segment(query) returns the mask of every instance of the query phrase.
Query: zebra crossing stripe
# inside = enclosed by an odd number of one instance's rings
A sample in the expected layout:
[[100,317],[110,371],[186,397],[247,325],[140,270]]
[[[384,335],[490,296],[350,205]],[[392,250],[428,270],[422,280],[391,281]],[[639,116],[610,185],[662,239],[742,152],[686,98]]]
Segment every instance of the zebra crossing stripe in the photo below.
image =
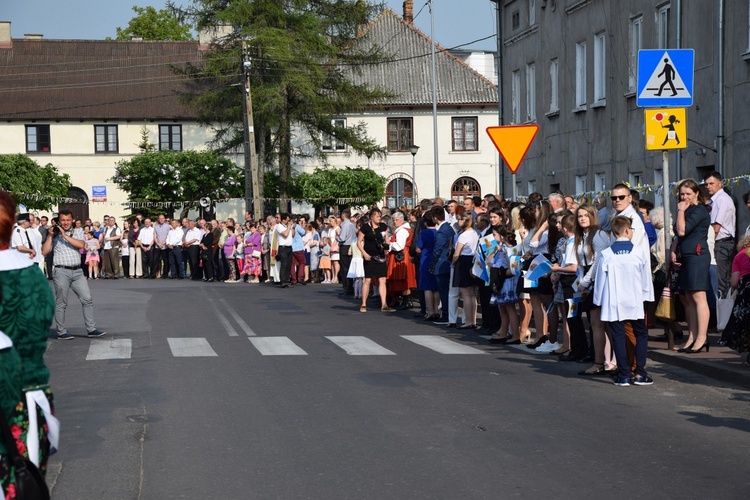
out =
[[167,338],[173,356],[178,357],[214,357],[218,355],[211,347],[205,338]]
[[87,361],[92,360],[120,359],[130,359],[132,351],[132,339],[107,339],[105,340],[92,340],[86,358]]
[[305,351],[292,342],[288,337],[249,337],[250,341],[253,345],[262,355],[267,356],[296,355],[308,355]]
[[337,345],[350,355],[395,355],[395,353],[381,346],[368,338],[360,336],[326,336],[325,338]]
[[401,337],[407,340],[442,354],[488,354],[484,351],[466,346],[439,336],[427,335],[402,335]]

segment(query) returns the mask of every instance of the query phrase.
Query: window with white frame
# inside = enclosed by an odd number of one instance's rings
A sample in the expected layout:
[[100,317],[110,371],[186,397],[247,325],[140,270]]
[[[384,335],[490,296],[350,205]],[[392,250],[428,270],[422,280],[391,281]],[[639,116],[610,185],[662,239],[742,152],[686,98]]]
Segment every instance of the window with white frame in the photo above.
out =
[[535,73],[535,63],[531,63],[526,65],[526,113],[527,121],[536,121],[536,93],[535,84],[536,80]]
[[629,183],[631,187],[635,187],[644,184],[643,174],[644,173],[640,172],[629,173]]
[[26,135],[26,150],[28,154],[37,153],[51,153],[51,144],[50,125],[25,125]]
[[527,195],[529,195],[535,192],[536,192],[536,181],[534,180],[531,180],[527,181]]
[[594,176],[594,188],[596,192],[600,192],[606,189],[606,173],[596,173]]
[[595,35],[594,42],[594,102],[600,102],[606,99],[606,32],[602,32]]
[[628,87],[629,92],[635,92],[637,85],[637,72],[638,52],[642,49],[643,17],[640,16],[630,20],[629,46]]
[[[322,150],[328,152],[337,152],[346,151],[346,144],[334,135],[324,134],[322,141]],[[336,128],[346,128],[346,118],[340,118],[338,119],[332,119],[331,124]]]
[[668,48],[669,40],[669,27],[670,7],[669,3],[657,8],[656,18],[657,30],[657,44],[658,48],[663,49]]
[[532,26],[536,23],[535,13],[536,9],[536,4],[535,0],[529,0],[529,25]]
[[520,70],[516,70],[512,72],[511,89],[512,106],[511,113],[511,123],[516,124],[520,123],[520,93],[521,81]]
[[575,74],[576,82],[575,92],[576,100],[576,107],[582,107],[586,105],[586,42],[584,41],[576,44],[576,76]]
[[477,139],[478,117],[454,117],[452,120],[453,151],[478,151]]
[[559,100],[558,95],[559,91],[558,78],[558,58],[553,58],[550,63],[550,89],[551,93],[550,102],[550,107],[549,111],[554,112],[559,111]]
[[585,193],[587,190],[587,179],[586,175],[578,175],[580,176],[576,176],[575,185],[575,193],[578,194]]

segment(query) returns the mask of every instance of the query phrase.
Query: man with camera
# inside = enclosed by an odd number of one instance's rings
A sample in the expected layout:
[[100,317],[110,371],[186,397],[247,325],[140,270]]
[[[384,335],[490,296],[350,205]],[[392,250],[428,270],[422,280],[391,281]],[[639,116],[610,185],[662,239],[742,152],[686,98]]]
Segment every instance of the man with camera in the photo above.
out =
[[84,248],[85,240],[73,237],[73,218],[71,210],[61,210],[56,224],[51,227],[42,247],[43,255],[53,252],[53,278],[56,302],[55,322],[59,340],[70,340],[76,338],[67,332],[64,323],[69,291],[72,289],[82,304],[84,321],[88,336],[92,338],[104,336],[106,332],[96,328],[94,317],[92,296],[85,276],[81,267],[81,257],[80,250]]

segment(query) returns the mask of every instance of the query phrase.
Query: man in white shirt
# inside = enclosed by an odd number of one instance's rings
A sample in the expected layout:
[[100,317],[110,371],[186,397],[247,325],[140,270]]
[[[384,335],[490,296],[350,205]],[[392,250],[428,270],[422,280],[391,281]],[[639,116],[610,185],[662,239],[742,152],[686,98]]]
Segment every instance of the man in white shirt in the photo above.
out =
[[183,247],[187,249],[191,272],[191,280],[196,281],[202,280],[202,272],[199,266],[200,249],[199,247],[203,234],[194,221],[189,221],[189,229],[185,234],[183,241]]
[[13,231],[11,239],[11,247],[22,253],[26,254],[32,261],[36,256],[37,252],[34,248],[27,231],[30,225],[30,214],[26,213],[18,214],[17,224]]
[[718,292],[721,297],[727,297],[730,287],[731,268],[735,253],[736,219],[736,209],[731,196],[724,191],[722,175],[717,172],[711,172],[705,179],[705,183],[711,198],[710,223],[715,233],[714,254],[717,266],[718,282]]
[[294,224],[290,219],[289,213],[282,213],[277,215],[277,223],[275,227],[278,241],[278,249],[276,258],[280,263],[280,282],[282,288],[287,288],[293,286],[290,282],[291,277],[292,253],[292,248],[294,233]]
[[166,250],[169,254],[168,257],[169,267],[168,265],[170,279],[184,279],[184,273],[182,265],[182,247],[184,232],[178,220],[173,220],[171,224],[171,228],[166,237]]
[[156,253],[154,252],[155,240],[155,232],[150,218],[144,219],[144,224],[139,233],[139,240],[141,245],[143,260],[143,276],[147,279],[153,279],[155,276],[155,266],[158,266],[158,262],[156,259]]
[[44,256],[41,250],[45,235],[43,235],[39,228],[39,218],[29,213],[30,223],[30,227],[26,230],[32,245],[36,252],[34,259],[34,261],[44,272]]

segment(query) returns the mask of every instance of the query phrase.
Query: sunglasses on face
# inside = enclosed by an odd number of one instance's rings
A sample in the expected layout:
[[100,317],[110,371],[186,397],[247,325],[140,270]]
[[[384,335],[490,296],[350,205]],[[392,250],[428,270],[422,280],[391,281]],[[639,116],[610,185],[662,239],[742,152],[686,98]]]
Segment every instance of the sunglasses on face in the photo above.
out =
[[614,202],[615,201],[621,201],[627,198],[628,195],[614,195],[609,198]]

